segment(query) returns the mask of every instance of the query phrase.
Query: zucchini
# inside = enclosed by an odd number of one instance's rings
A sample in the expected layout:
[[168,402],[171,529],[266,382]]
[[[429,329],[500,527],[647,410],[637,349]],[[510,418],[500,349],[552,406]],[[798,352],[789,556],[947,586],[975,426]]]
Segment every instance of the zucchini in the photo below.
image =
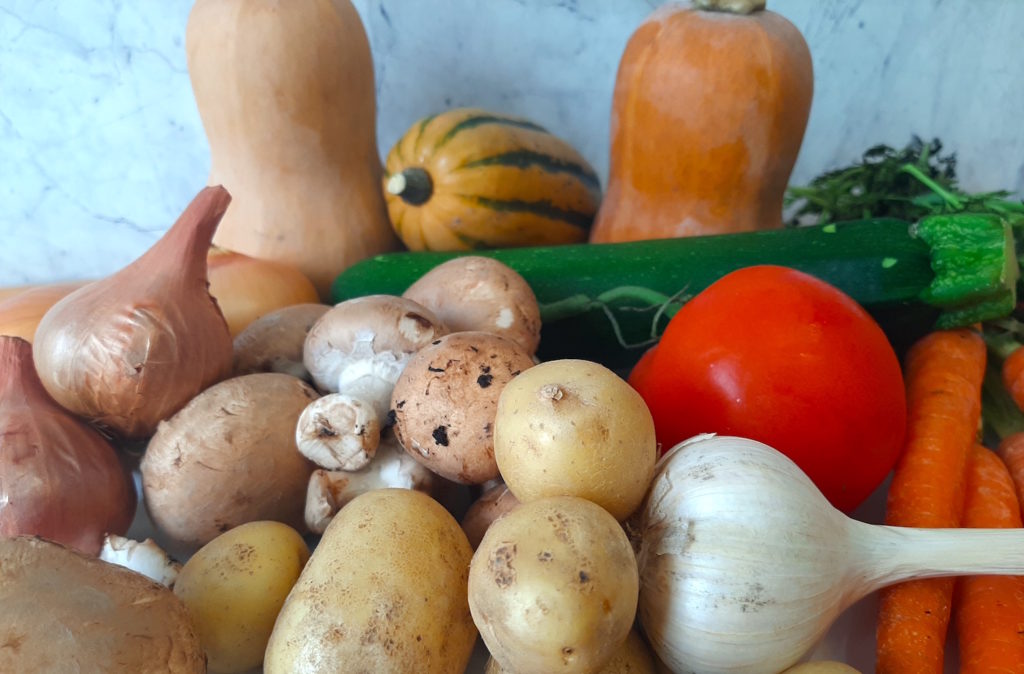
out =
[[[334,303],[366,294],[400,294],[427,270],[457,255],[473,254],[496,258],[522,274],[534,291],[541,306],[543,329],[539,357],[544,360],[567,357],[586,358],[619,370],[629,368],[660,335],[669,319],[684,302],[728,272],[750,265],[775,264],[799,269],[833,284],[864,306],[883,326],[898,352],[930,329],[960,326],[1009,315],[1015,306],[1018,269],[1012,227],[997,214],[962,214],[929,216],[916,223],[882,219],[733,234],[605,244],[585,244],[463,252],[407,252],[379,255],[354,264],[337,277],[331,289]],[[742,329],[742,317],[737,317],[737,329]]]

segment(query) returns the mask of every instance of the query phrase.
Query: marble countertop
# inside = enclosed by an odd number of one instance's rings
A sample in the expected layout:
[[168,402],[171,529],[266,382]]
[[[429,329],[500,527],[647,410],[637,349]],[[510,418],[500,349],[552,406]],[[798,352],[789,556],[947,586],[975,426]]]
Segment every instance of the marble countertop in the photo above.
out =
[[[126,264],[153,243],[206,181],[210,155],[192,95],[184,56],[184,33],[190,0],[86,0],[58,3],[29,0],[0,0],[0,282],[0,286],[105,275]],[[940,138],[958,155],[961,180],[965,188],[1024,190],[1024,134],[1018,132],[1024,101],[1018,27],[1024,23],[1024,3],[995,0],[954,3],[937,0],[773,0],[768,5],[794,22],[809,41],[815,66],[815,95],[810,122],[792,182],[800,183],[824,170],[850,161],[875,142],[903,145],[914,134]],[[434,4],[400,0],[355,0],[371,41],[377,78],[379,145],[383,154],[415,119],[451,106],[472,105],[530,117],[573,143],[604,177],[607,165],[609,109],[618,59],[629,35],[660,1],[644,0],[446,0],[443,12]]]

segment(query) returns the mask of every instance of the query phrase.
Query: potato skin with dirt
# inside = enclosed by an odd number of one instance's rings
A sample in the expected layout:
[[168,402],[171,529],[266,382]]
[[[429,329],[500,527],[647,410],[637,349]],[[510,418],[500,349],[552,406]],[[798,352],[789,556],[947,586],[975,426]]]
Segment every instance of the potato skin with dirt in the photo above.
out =
[[279,521],[305,532],[304,512],[307,483],[315,467],[297,449],[294,438],[297,421],[305,406],[318,396],[313,388],[294,376],[278,373],[259,373],[230,378],[203,391],[170,419],[162,423],[149,443],[140,465],[145,503],[152,521],[164,535],[170,552],[193,552],[232,527],[255,520]]
[[[656,657],[650,648],[636,630],[631,630],[627,638],[605,666],[599,670],[596,674],[658,674]],[[492,656],[487,662],[484,674],[515,674],[512,670],[504,669]]]
[[331,522],[281,610],[269,642],[264,663],[264,674],[363,673],[397,673],[447,674],[466,670],[477,636],[467,601],[467,576],[472,553],[469,543],[454,517],[429,495],[406,489],[381,489],[362,494],[347,504]]
[[138,573],[39,538],[24,536],[0,539],[0,672],[49,673],[76,672],[132,672],[136,674],[198,674],[206,672],[206,658],[184,604],[167,588]]
[[469,574],[468,595],[473,618],[491,655],[506,669],[522,674],[547,674],[554,671],[569,674],[592,674],[602,671],[625,641],[634,623],[639,593],[638,570],[633,550],[621,526],[606,510],[586,500],[574,497],[549,497],[522,504],[491,524],[473,557]]
[[174,593],[186,604],[207,655],[210,673],[222,674],[245,672],[260,665],[278,613],[311,554],[300,533],[285,524],[271,521],[256,521],[240,525],[219,536],[203,547],[184,564],[175,582]]
[[587,360],[564,359],[544,362],[522,373],[504,388],[498,402],[494,433],[495,458],[502,477],[517,499],[524,502],[547,496],[568,495],[585,498],[605,508],[621,522],[639,507],[653,477],[658,452],[653,419],[643,399],[626,381],[604,366]]
[[861,674],[860,671],[848,665],[834,661],[812,661],[796,665],[784,671],[782,674]]
[[498,476],[498,466],[495,460],[493,432],[498,400],[504,387],[519,374],[534,365],[532,354],[511,339],[483,331],[465,331],[447,335],[422,348],[411,357],[392,391],[391,406],[395,416],[395,434],[408,453],[431,470],[449,480],[462,484],[481,484]]

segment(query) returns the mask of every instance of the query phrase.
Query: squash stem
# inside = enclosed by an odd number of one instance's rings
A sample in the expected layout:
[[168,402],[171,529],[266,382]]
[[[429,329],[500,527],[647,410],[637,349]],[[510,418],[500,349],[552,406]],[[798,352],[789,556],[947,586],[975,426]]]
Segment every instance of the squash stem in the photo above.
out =
[[387,180],[386,191],[390,194],[401,197],[406,203],[413,205],[420,205],[427,202],[432,195],[433,187],[430,175],[426,170],[418,167],[405,168],[402,172],[393,175]]
[[707,11],[716,11],[737,14],[749,14],[759,11],[765,10],[766,6],[765,0],[694,0],[694,5],[699,9]]

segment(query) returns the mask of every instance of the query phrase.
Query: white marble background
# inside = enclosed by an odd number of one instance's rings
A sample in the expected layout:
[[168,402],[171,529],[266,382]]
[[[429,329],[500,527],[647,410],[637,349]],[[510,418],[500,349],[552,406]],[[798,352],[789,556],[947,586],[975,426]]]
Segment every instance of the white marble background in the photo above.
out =
[[[155,240],[204,183],[209,164],[207,145],[191,93],[182,44],[190,0],[0,0],[0,286],[98,276],[125,265]],[[962,183],[968,188],[1024,190],[1024,155],[1021,29],[1024,25],[1024,2],[1012,0],[769,0],[769,6],[797,24],[810,44],[816,71],[816,92],[808,131],[793,180],[801,183],[823,170],[851,160],[873,142],[905,143],[912,133],[941,137],[959,156]],[[529,116],[573,143],[605,175],[609,109],[617,62],[628,37],[659,0],[355,0],[369,33],[376,63],[381,153],[385,152],[415,119],[451,106],[473,105]]]

